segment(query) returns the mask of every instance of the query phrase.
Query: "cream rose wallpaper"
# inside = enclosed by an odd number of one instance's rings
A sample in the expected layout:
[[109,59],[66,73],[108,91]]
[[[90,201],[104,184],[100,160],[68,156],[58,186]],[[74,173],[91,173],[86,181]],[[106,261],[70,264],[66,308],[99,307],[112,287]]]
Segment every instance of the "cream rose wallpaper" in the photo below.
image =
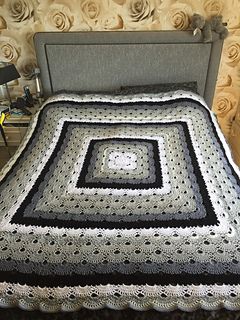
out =
[[224,22],[228,23],[229,37],[225,40],[213,108],[226,138],[229,137],[232,119],[234,118],[239,101],[240,91],[240,0],[182,0],[178,1],[170,0],[0,0],[0,61],[14,63],[17,67],[22,77],[17,85],[12,89],[16,95],[21,93],[22,86],[28,84],[34,91],[34,83],[31,79],[33,70],[36,65],[36,60],[33,43],[33,36],[36,31],[57,31],[61,32],[103,30],[119,31],[130,30],[184,30],[189,29],[190,20],[193,13],[199,13],[208,18],[214,15],[222,14]]

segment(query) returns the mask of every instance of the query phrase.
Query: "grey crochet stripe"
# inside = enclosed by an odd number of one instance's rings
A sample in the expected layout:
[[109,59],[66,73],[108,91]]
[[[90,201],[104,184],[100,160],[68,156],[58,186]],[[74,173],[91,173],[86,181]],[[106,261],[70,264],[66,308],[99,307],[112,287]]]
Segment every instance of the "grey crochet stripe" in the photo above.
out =
[[[88,198],[80,196],[76,202],[67,199],[72,197],[70,194],[68,198],[64,197],[64,203],[60,203],[60,208],[58,208],[58,213],[54,215],[54,213],[49,214],[49,212],[44,213],[44,212],[35,211],[31,212],[29,206],[25,213],[26,216],[33,216],[38,217],[40,213],[40,216],[46,218],[53,218],[57,217],[64,220],[69,219],[69,214],[64,213],[67,210],[74,210],[74,207],[77,206],[75,212],[80,214],[76,215],[75,213],[71,215],[70,218],[74,220],[81,220],[87,218],[86,214],[93,212],[93,216],[90,218],[94,221],[104,217],[109,221],[117,221],[118,217],[106,215],[102,215],[98,214],[97,217],[94,217],[94,208],[89,208],[89,203],[84,207],[84,211],[81,211],[81,207],[80,209],[78,204]],[[143,216],[137,216],[136,210],[140,210],[144,213],[146,213],[146,208],[143,203],[144,197],[137,202],[133,202],[132,206],[135,212],[133,217],[132,215],[126,217],[126,221],[132,221],[137,218],[149,220],[154,219],[161,219],[166,220],[174,218],[179,219],[187,219],[182,213],[176,214],[176,213],[168,215],[167,214],[161,215],[156,215],[156,212],[159,212],[161,209],[152,208],[153,215],[148,214]],[[205,212],[203,207],[201,205],[202,202],[199,191],[194,175],[189,173],[190,169],[192,173],[189,155],[188,156],[189,162],[188,171],[187,175],[184,176],[182,185],[186,186],[186,182],[185,178],[189,176],[191,177],[191,185],[194,192],[195,200],[197,203],[197,212],[194,212],[194,208],[191,213],[189,209],[192,218],[201,217],[205,216]],[[46,189],[43,183],[39,190],[45,189],[45,193],[44,200],[42,200],[43,206],[36,205],[37,207],[42,209],[47,210],[51,201],[55,194],[49,190],[48,186]],[[59,188],[53,179],[52,185],[55,190],[59,190]],[[160,198],[156,196],[156,200],[157,201],[153,202],[153,206],[157,206]],[[35,195],[32,201],[32,210],[34,210],[33,202],[35,204],[37,195]],[[147,205],[148,205],[147,209],[149,210],[149,197],[145,199]],[[64,143],[62,149],[67,153],[66,145]],[[95,199],[100,199],[100,200],[104,197],[103,196],[95,196]],[[60,183],[61,176],[57,172],[58,180]],[[68,177],[62,176],[63,182]],[[189,197],[187,193],[186,201],[189,201]],[[54,166],[59,162],[56,160],[53,165]],[[183,207],[188,213],[188,207]],[[181,170],[181,166],[180,168],[175,168],[175,170]],[[170,181],[175,181],[174,176]],[[183,140],[183,135],[181,138],[181,145]],[[187,155],[187,150],[185,145],[185,152]],[[155,198],[153,194],[150,199]],[[179,131],[181,126],[178,126],[178,131]],[[60,163],[57,167],[61,168]],[[42,197],[39,193],[38,198]],[[64,212],[61,214],[60,209]],[[177,185],[180,181],[176,181]],[[52,210],[51,206],[48,210]],[[45,183],[46,185],[48,180],[46,180]],[[120,199],[117,204],[120,206],[119,203]],[[170,128],[169,131],[173,131]],[[128,207],[126,211],[130,209]],[[63,205],[62,209],[61,206],[61,205]],[[59,155],[60,158],[60,152]],[[72,165],[69,166],[72,167]]]
[[[79,212],[79,208],[78,210],[75,211]],[[50,191],[46,192],[46,193],[50,193],[48,192]],[[70,205],[72,206],[72,202]],[[55,184],[54,183],[54,185],[55,185]],[[52,194],[51,195],[52,197]],[[66,203],[65,204],[66,206]],[[64,206],[64,208],[65,208],[65,207]],[[86,213],[86,212],[85,211],[85,213]],[[51,214],[52,216],[52,213]]]
[[192,274],[197,274],[208,273],[213,275],[222,274],[223,270],[227,270],[234,274],[240,274],[238,263],[220,262],[209,263],[209,261],[197,262],[190,258],[187,263],[175,262],[175,263],[170,259],[165,263],[158,263],[149,259],[145,261],[133,262],[126,259],[122,262],[118,263],[108,263],[101,264],[97,263],[93,264],[88,262],[86,266],[86,260],[82,259],[83,263],[66,263],[62,264],[56,263],[55,264],[49,263],[40,263],[32,262],[27,259],[24,261],[18,261],[12,260],[8,261],[0,260],[0,269],[3,271],[10,271],[15,270],[29,274],[33,273],[40,275],[70,275],[74,274],[81,275],[90,275],[98,273],[101,274],[107,274],[117,272],[124,274],[133,274],[139,272],[148,274],[157,273],[163,273],[175,275],[183,273]]
[[[70,204],[71,208],[73,205],[74,204]],[[64,208],[66,204],[67,203],[64,203]],[[66,183],[66,177],[65,179],[65,185]],[[46,197],[47,195],[48,191],[47,193],[46,191]],[[52,184],[55,185],[55,183]],[[88,205],[87,206],[88,208]]]

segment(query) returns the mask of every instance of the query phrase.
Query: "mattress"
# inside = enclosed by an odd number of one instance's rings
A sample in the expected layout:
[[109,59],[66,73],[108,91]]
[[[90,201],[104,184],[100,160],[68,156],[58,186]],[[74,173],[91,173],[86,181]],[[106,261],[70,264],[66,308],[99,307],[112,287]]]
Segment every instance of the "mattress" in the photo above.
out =
[[178,308],[190,311],[199,308],[214,309],[223,307],[234,310],[240,308],[240,267],[239,215],[240,211],[239,172],[233,161],[228,147],[212,113],[199,95],[184,91],[177,91],[168,93],[131,95],[127,96],[60,94],[48,99],[33,120],[26,138],[11,161],[4,167],[0,189],[0,306],[18,306],[27,310],[37,309],[48,311],[72,311],[84,307],[92,309],[107,307],[121,309],[129,307],[139,310],[154,308],[161,311],[168,311]]

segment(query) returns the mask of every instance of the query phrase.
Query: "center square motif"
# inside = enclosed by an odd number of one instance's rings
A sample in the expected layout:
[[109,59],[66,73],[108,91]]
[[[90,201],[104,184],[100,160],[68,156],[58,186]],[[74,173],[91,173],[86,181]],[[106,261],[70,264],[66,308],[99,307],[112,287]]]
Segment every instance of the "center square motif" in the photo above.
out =
[[137,161],[137,156],[133,152],[117,151],[112,151],[109,155],[109,157],[107,161],[108,162],[108,166],[110,169],[123,170],[132,170],[136,169],[137,165],[136,163]]
[[77,188],[87,187],[91,188],[129,188],[134,189],[161,188],[163,184],[162,179],[161,160],[160,162],[158,143],[156,140],[124,138],[113,138],[109,139],[105,139],[91,140],[85,158],[77,183]]

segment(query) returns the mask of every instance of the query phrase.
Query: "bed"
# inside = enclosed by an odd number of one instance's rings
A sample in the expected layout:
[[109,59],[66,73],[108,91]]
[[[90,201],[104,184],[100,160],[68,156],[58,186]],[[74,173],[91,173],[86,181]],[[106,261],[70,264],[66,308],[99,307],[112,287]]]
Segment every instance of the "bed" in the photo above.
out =
[[[204,45],[199,37],[193,37],[190,32],[161,32],[38,33],[34,38],[46,100],[32,122],[26,138],[11,161],[5,166],[2,176],[0,202],[1,213],[0,228],[0,306],[5,307],[18,306],[27,310],[38,309],[49,312],[77,310],[81,308],[97,309],[102,308],[147,310],[153,308],[160,311],[170,311],[178,308],[189,311],[201,308],[212,310],[224,307],[231,310],[240,309],[239,263],[240,257],[239,225],[240,191],[239,173],[215,118],[208,106],[212,103],[223,42],[214,34],[213,42]],[[189,90],[182,90],[182,83],[196,82],[199,94]],[[160,90],[161,84],[177,83],[177,90]],[[147,84],[152,84],[150,91],[141,87]],[[120,90],[120,87],[139,86],[134,88]]]

